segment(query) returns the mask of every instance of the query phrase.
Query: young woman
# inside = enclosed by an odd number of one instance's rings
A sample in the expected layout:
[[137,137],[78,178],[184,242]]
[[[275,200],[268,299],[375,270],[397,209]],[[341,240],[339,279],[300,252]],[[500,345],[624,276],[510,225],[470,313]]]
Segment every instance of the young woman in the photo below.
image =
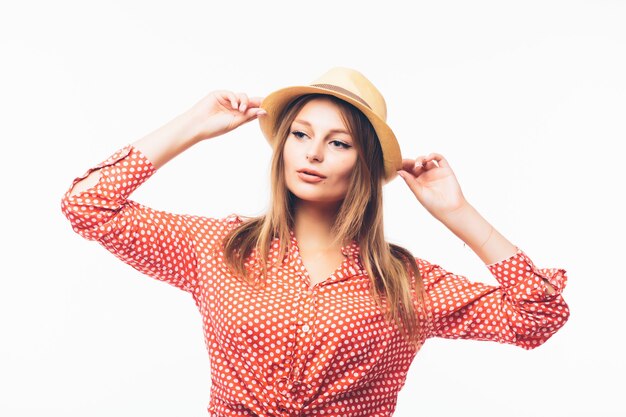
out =
[[[403,161],[393,132],[386,123],[386,104],[380,92],[359,72],[346,68],[333,68],[309,85],[283,88],[262,99],[225,91],[214,91],[164,126],[116,153],[75,180],[62,201],[62,209],[76,232],[87,239],[96,240],[122,260],[145,274],[190,292],[202,315],[211,368],[210,414],[216,416],[391,416],[412,360],[424,341],[431,337],[462,338],[497,341],[531,349],[547,341],[567,320],[569,311],[561,295],[567,278],[564,269],[538,269],[526,254],[495,230],[465,199],[449,163],[437,153]],[[272,202],[265,216],[246,218],[234,214],[221,219],[173,214],[149,208],[128,199],[129,195],[169,160],[198,142],[222,135],[258,117],[262,132],[274,149],[271,165]],[[485,264],[501,285],[491,286],[469,281],[384,240],[381,187],[399,174],[422,205],[469,246]]]

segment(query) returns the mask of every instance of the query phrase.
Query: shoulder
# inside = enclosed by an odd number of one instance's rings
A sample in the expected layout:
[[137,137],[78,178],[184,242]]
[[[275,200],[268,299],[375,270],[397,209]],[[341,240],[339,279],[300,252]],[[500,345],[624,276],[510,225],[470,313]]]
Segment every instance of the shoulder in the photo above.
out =
[[438,264],[434,263],[422,258],[414,256],[414,259],[419,269],[420,274],[421,274],[423,278],[425,275],[431,275],[437,272],[437,269],[440,269],[440,266]]
[[443,280],[448,280],[454,277],[454,280],[464,282],[468,280],[465,277],[456,275],[443,268],[438,264],[418,257],[414,257],[420,273],[425,289]]
[[187,222],[191,228],[194,235],[201,236],[202,239],[209,241],[206,243],[214,243],[213,241],[221,240],[233,230],[245,222],[247,218],[236,213],[232,213],[222,217],[208,217],[196,215],[186,215]]

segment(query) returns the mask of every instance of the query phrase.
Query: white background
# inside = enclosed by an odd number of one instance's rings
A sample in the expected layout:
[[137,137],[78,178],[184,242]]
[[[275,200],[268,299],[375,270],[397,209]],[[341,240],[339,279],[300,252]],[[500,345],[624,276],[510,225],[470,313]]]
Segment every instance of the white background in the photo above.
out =
[[[624,141],[626,137],[626,6],[624,1],[443,1],[433,2],[295,1],[178,1],[166,2],[117,0],[104,2],[36,1],[0,6],[0,96],[2,264],[0,286],[0,416],[206,416],[210,378],[200,316],[189,294],[140,274],[94,243],[75,235],[60,210],[60,200],[72,180],[119,148],[147,134],[184,111],[213,89],[229,89],[261,96],[283,86],[308,83],[334,65],[358,68],[379,87],[387,99],[390,123],[407,158],[438,151],[448,158],[469,201],[501,232],[530,255],[539,267],[561,267],[568,271],[569,283],[565,293],[572,314],[566,326],[543,346],[532,351],[490,342],[429,340],[415,359],[399,399],[395,416],[625,416],[624,300]],[[234,212],[255,216],[267,209],[269,149],[255,121],[223,137],[199,144],[169,163],[132,195],[133,199],[158,209],[218,217]],[[414,254],[474,280],[496,283],[478,257],[422,208],[399,177],[385,187],[385,221],[387,240],[407,246]]]

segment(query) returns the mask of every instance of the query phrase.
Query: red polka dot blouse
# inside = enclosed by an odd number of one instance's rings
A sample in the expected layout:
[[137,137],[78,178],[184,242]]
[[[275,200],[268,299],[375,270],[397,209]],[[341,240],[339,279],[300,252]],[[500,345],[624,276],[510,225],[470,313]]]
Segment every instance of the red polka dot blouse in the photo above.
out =
[[[220,246],[221,238],[243,221],[238,215],[216,218],[173,214],[149,208],[128,199],[129,195],[155,172],[154,165],[138,150],[129,144],[73,181],[72,186],[95,170],[100,168],[102,177],[94,187],[72,196],[69,189],[62,199],[62,210],[76,232],[87,239],[96,240],[117,257],[141,272],[190,293],[201,314],[211,369],[211,389],[208,409],[210,416],[391,416],[411,363],[418,351],[402,338],[397,327],[385,321],[369,293],[369,279],[360,261],[358,245],[355,241],[341,249],[346,258],[333,274],[323,282],[310,286],[293,231],[288,256],[278,267],[273,267],[264,289],[254,288],[233,276],[225,266]],[[425,323],[421,338],[439,337],[497,341],[531,349],[545,342],[567,321],[569,310],[561,295],[566,282],[566,271],[562,269],[538,269],[523,251],[487,267],[501,285],[495,286],[472,282],[416,257],[425,285]],[[277,260],[278,241],[274,240],[269,261]],[[544,282],[549,282],[557,291],[552,296],[547,293]],[[246,263],[253,273],[258,270],[252,260]]]

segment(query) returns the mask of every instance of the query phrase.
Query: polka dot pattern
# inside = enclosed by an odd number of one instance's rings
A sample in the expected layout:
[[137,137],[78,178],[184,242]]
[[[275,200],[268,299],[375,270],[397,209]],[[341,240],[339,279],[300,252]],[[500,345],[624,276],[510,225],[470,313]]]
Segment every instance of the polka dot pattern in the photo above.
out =
[[[560,269],[539,269],[520,248],[511,258],[486,266],[501,285],[494,286],[470,282],[464,277],[447,272],[439,266],[416,258],[425,286],[427,310],[430,314],[429,337],[459,338],[478,340],[487,340],[513,344],[526,349],[532,349],[542,344],[565,324],[569,316],[569,309],[561,295],[567,280],[566,270]],[[547,290],[546,282],[555,288],[555,293],[550,296]]]
[[[358,244],[354,241],[343,247],[344,261],[326,280],[311,286],[293,231],[287,258],[277,266],[272,266],[263,287],[254,287],[235,277],[227,267],[219,244],[229,231],[244,221],[235,214],[219,219],[167,213],[149,208],[128,199],[129,195],[155,172],[154,165],[130,144],[74,180],[72,186],[96,169],[101,169],[101,179],[91,188],[70,197],[71,187],[62,199],[62,209],[75,231],[86,239],[98,241],[117,257],[141,272],[190,293],[200,311],[211,368],[211,390],[208,411],[211,416],[391,416],[395,408],[398,393],[404,384],[409,367],[418,350],[404,340],[395,324],[386,322],[370,295],[370,282],[360,260]],[[416,257],[425,285],[425,324],[420,339],[422,344],[428,337],[465,338],[511,343],[530,350],[544,342],[566,322],[569,311],[560,294],[566,284],[566,272],[561,269],[538,269],[520,249],[514,256],[487,267],[501,284],[496,287],[470,281]],[[245,264],[258,280],[260,271],[257,253],[253,251]],[[279,242],[276,238],[272,243],[269,262],[277,261]],[[558,292],[548,295],[544,282],[549,282]]]

